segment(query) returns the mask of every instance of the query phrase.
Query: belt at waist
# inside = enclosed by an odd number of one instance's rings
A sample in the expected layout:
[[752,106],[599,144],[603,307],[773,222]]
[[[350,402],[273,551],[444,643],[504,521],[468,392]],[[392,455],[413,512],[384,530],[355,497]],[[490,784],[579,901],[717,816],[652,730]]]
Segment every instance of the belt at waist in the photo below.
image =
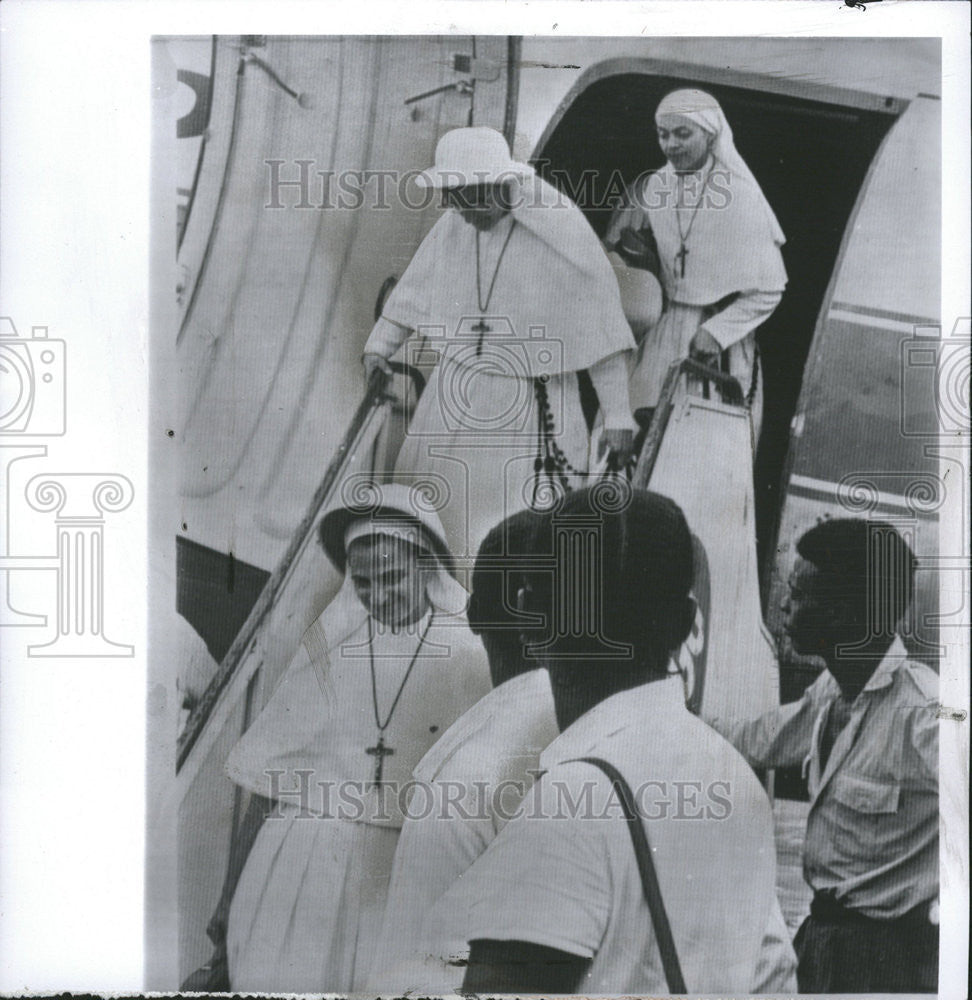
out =
[[888,925],[931,926],[930,915],[931,900],[923,902],[900,916],[888,919],[875,918],[848,907],[843,901],[836,898],[835,889],[816,891],[811,902],[810,914],[815,920],[828,923],[877,923]]

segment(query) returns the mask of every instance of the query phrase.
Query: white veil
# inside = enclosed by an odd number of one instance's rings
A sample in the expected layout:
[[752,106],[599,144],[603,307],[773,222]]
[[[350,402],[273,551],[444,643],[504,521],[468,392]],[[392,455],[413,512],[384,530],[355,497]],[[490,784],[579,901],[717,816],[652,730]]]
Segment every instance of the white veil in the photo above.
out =
[[667,94],[661,101],[656,111],[656,117],[666,114],[677,114],[688,118],[715,137],[712,152],[714,160],[728,170],[732,176],[745,178],[757,191],[775,243],[781,247],[785,242],[785,236],[774,212],[752,172],[735,147],[732,130],[718,102],[707,92],[697,89],[680,89]]
[[[225,772],[235,783],[255,793],[267,795],[269,772],[276,770],[293,774],[299,769],[317,770],[328,755],[328,713],[343,710],[333,702],[328,679],[330,656],[340,654],[341,647],[368,619],[368,611],[358,598],[350,576],[346,576],[340,590],[306,632],[300,646],[262,711],[235,745],[226,762]],[[374,534],[403,539],[421,549],[421,569],[425,592],[434,613],[455,622],[463,620],[468,593],[448,572],[430,542],[433,534],[444,549],[444,534],[436,519],[423,518],[429,525],[429,536],[409,518],[408,508],[401,518],[360,516],[350,521],[344,532],[344,550],[353,539]]]

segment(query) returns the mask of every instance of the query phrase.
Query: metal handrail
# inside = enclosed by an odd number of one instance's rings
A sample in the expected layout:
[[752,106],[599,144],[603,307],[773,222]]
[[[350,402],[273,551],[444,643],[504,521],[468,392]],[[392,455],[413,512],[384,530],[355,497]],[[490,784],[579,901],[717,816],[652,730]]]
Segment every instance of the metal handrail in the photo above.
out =
[[678,363],[680,374],[690,374],[713,383],[721,391],[724,403],[741,407],[745,405],[745,397],[739,381],[732,375],[709,366],[693,358],[685,358]]
[[[374,412],[394,398],[387,391],[389,377],[380,371],[373,371],[364,399],[358,408],[302,519],[293,534],[288,547],[273,573],[267,581],[248,616],[199,701],[193,708],[185,727],[177,740],[176,771],[182,768],[202,734],[221,696],[254,644],[258,631],[274,607],[294,564],[315,524],[320,513],[337,484],[344,467]],[[412,379],[417,395],[421,395],[425,385],[425,379],[421,372],[407,364],[390,361],[391,369]]]
[[741,407],[745,406],[745,398],[740,384],[734,376],[710,367],[694,359],[686,358],[671,364],[665,377],[654,414],[637,460],[631,484],[638,488],[647,489],[673,407],[673,402],[679,379],[683,375],[692,375],[713,383],[721,392],[723,399],[727,404]]
[[[387,393],[388,376],[376,370],[372,375],[367,391],[286,550],[199,701],[194,707],[178,740],[176,766],[180,771],[203,732],[221,696],[254,643],[259,629],[276,604],[280,592],[320,513],[336,485],[346,463],[374,411],[394,398]],[[633,477],[632,485],[646,488],[655,464],[671,412],[678,381],[682,375],[693,375],[717,385],[727,404],[744,406],[744,397],[740,384],[735,378],[692,359],[684,359],[671,365],[666,375],[655,414],[641,450]],[[420,371],[407,363],[389,362],[390,369],[411,379],[418,397],[424,391],[426,380]]]

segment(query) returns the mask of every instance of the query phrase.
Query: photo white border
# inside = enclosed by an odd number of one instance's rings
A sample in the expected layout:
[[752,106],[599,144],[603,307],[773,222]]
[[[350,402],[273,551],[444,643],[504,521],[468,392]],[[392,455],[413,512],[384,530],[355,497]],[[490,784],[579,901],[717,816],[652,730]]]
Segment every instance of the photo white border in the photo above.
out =
[[[943,323],[969,314],[969,7],[961,2],[886,0],[856,11],[835,0],[683,0],[676,2],[507,2],[310,4],[302,2],[106,2],[102,0],[6,0],[0,8],[0,313],[12,317],[20,331],[40,324],[69,343],[68,434],[49,444],[45,470],[121,472],[134,484],[135,500],[107,526],[105,616],[118,640],[135,645],[135,657],[73,661],[24,659],[25,638],[0,634],[0,992],[74,990],[139,991],[143,981],[143,910],[148,619],[144,597],[147,579],[174,591],[174,566],[147,533],[149,468],[165,467],[163,431],[149,410],[150,37],[171,34],[483,34],[781,36],[938,36],[943,40]],[[968,785],[969,719],[942,725],[943,821],[942,946],[943,996],[965,996],[968,929]],[[942,704],[969,710],[967,634],[951,645],[942,672]],[[966,544],[967,509],[949,521],[941,551]]]

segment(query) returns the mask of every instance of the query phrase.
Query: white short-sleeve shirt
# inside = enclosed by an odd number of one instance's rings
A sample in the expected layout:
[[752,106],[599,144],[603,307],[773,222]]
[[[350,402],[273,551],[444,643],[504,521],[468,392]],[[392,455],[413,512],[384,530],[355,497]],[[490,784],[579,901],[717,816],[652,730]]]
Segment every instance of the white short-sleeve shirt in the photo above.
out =
[[461,933],[467,939],[521,940],[555,948],[592,960],[578,991],[585,994],[660,994],[668,991],[628,829],[607,777],[597,767],[572,760],[595,755],[617,766],[631,786],[646,829],[687,987],[691,993],[749,993],[755,980],[761,944],[774,905],[775,859],[772,818],[768,798],[747,763],[725,740],[685,709],[681,678],[671,678],[619,693],[596,706],[564,731],[540,757],[547,772],[524,801],[521,810],[464,876],[462,890],[469,903]]
[[377,991],[432,993],[451,992],[461,985],[464,939],[455,937],[456,917],[447,906],[441,911],[447,918],[425,924],[431,910],[489,845],[515,811],[538,771],[541,752],[558,734],[548,671],[536,668],[500,684],[461,716],[429,750],[414,772],[415,785],[398,845],[378,951],[382,958],[367,985]]

